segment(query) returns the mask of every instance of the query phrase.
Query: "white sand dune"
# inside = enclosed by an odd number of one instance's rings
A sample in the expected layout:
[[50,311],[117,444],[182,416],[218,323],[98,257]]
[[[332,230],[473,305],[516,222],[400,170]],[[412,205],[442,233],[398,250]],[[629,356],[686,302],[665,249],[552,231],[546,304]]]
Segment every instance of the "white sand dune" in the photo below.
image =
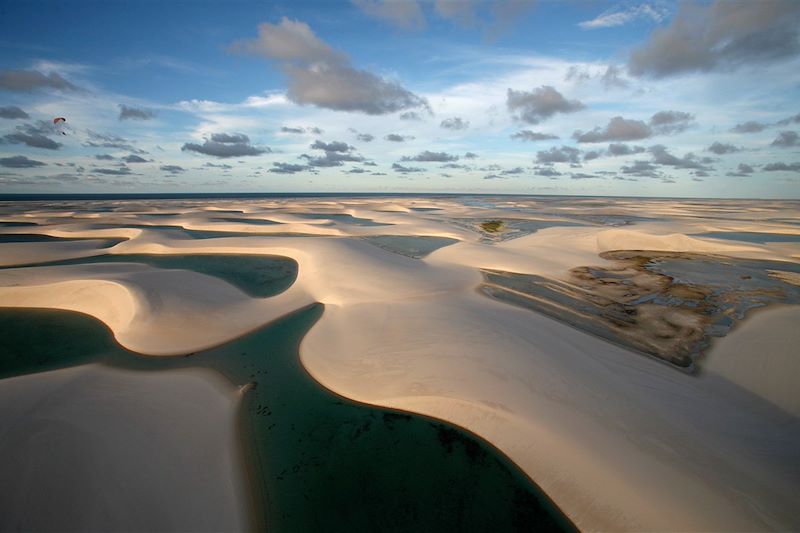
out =
[[716,373],[749,390],[800,418],[800,386],[797,381],[800,374],[800,306],[777,306],[759,311],[724,338],[718,339],[703,366],[706,371]]
[[[0,305],[77,309],[105,321],[123,345],[135,351],[157,355],[185,353],[226,341],[314,301],[325,303],[325,313],[301,344],[301,359],[308,370],[322,384],[340,394],[365,402],[423,413],[460,424],[494,443],[527,472],[583,530],[695,531],[800,529],[800,420],[791,414],[793,391],[784,388],[779,402],[765,388],[738,376],[734,360],[692,377],[539,315],[491,300],[475,291],[481,280],[478,268],[491,268],[554,277],[563,276],[572,267],[603,263],[598,252],[629,249],[687,251],[789,261],[800,255],[800,244],[764,245],[688,237],[689,233],[707,231],[709,220],[687,216],[704,212],[701,204],[655,201],[648,207],[661,218],[622,229],[595,224],[543,229],[531,235],[492,245],[479,242],[479,233],[448,223],[448,218],[502,218],[503,208],[464,205],[452,200],[407,201],[395,199],[285,200],[258,203],[214,202],[216,209],[238,209],[287,224],[257,227],[284,233],[289,226],[320,237],[231,237],[204,240],[176,239],[164,232],[144,231],[112,249],[111,253],[252,253],[289,256],[299,263],[298,279],[283,295],[255,300],[220,280],[189,272],[167,271],[132,264],[59,266],[0,271]],[[781,229],[767,219],[796,216],[794,205],[760,205],[739,203],[708,207],[734,219],[713,221],[714,228],[761,231]],[[388,252],[354,237],[371,234],[428,235],[458,238],[460,242],[440,249],[421,261]],[[395,225],[379,227],[298,222],[298,213],[337,212]],[[240,223],[203,222],[212,212],[186,208],[180,217],[193,227],[242,229]],[[747,337],[781,336],[788,326],[784,322],[755,325]],[[619,201],[614,213],[642,214],[642,202]],[[567,217],[581,210],[567,206],[543,214]],[[435,212],[408,210],[411,205],[443,208]],[[759,345],[741,345],[742,360]],[[94,230],[84,228],[74,232],[90,238]],[[798,378],[795,365],[783,382]]]
[[141,373],[92,365],[0,380],[0,531],[243,531],[249,528],[246,486],[238,438],[235,428],[239,396],[221,377],[209,371],[187,370]]

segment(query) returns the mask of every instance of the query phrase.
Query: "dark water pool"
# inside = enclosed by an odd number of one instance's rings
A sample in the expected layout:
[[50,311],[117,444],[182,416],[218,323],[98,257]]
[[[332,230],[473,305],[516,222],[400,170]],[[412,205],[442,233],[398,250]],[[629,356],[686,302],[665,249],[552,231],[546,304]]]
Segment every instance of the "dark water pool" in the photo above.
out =
[[[243,399],[242,428],[255,504],[253,529],[283,532],[319,531],[342,532],[367,531],[554,531],[575,530],[535,484],[502,454],[480,438],[447,423],[394,410],[373,407],[351,401],[327,391],[310,377],[299,361],[298,348],[302,338],[324,312],[318,303],[220,347],[180,357],[140,357],[120,347],[104,324],[88,316],[68,311],[21,309],[0,309],[0,376],[5,377],[94,362],[145,372],[176,368],[197,367],[216,369],[236,385],[250,387]],[[5,479],[2,490],[29,491],[27,497],[36,498],[34,490]]]

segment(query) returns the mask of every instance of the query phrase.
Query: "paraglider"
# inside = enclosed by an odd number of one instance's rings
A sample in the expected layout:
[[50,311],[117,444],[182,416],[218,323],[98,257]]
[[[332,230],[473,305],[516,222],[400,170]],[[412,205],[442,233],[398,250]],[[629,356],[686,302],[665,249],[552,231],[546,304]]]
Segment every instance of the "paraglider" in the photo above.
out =
[[57,117],[53,119],[53,123],[55,130],[63,135],[67,134],[65,130],[66,126],[66,118],[62,117]]

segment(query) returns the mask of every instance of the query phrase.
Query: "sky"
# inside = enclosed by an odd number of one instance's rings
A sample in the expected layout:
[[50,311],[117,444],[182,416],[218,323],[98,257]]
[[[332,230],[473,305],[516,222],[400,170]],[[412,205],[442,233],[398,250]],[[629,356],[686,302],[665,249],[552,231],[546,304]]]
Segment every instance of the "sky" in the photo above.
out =
[[698,197],[800,198],[800,0],[717,1],[471,0],[101,1],[12,1],[0,2],[0,193],[277,192],[419,192]]

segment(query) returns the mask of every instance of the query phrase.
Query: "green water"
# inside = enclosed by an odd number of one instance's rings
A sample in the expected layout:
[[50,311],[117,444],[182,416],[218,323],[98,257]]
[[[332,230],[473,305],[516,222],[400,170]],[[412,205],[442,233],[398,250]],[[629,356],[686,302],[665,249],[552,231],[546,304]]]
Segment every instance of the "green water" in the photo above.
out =
[[727,232],[722,231],[718,232],[709,232],[689,235],[692,236],[728,240],[747,242],[753,243],[764,244],[775,242],[800,242],[800,234],[763,233],[759,232],[737,232],[733,231]]
[[101,263],[117,263],[121,262],[145,264],[156,268],[189,270],[199,273],[217,277],[233,285],[252,297],[263,298],[276,295],[288,289],[295,281],[298,269],[297,263],[292,259],[285,257],[262,255],[187,254],[181,255],[122,254],[96,256],[46,263],[41,263],[35,266],[50,266]]
[[33,227],[38,225],[38,224],[31,222],[9,221],[0,221],[0,227]]
[[361,226],[384,226],[393,225],[393,224],[377,222],[373,220],[354,216],[349,214],[337,213],[291,213],[294,215],[309,219],[332,220],[332,221]]
[[236,238],[246,237],[319,237],[319,235],[313,234],[289,232],[276,232],[268,233],[244,232],[217,230],[198,230],[184,229],[185,234],[194,239],[205,239],[238,237]]
[[0,376],[5,377],[94,362],[146,372],[172,368],[201,367],[218,370],[237,386],[251,384],[244,397],[243,413],[244,441],[249,453],[249,467],[256,499],[256,529],[293,532],[320,531],[545,531],[575,529],[530,480],[503,455],[481,439],[451,425],[428,418],[359,404],[331,393],[312,380],[299,362],[298,349],[301,339],[323,313],[322,305],[314,305],[222,346],[184,357],[156,358],[138,356],[121,348],[103,324],[88,316],[72,312],[34,309],[0,309]]
[[41,234],[8,233],[0,234],[0,244],[5,243],[30,243],[53,242],[90,241],[95,241],[99,245],[95,247],[99,249],[105,248],[109,248],[128,239],[125,238],[67,238]]
[[363,240],[388,251],[416,259],[420,259],[441,248],[459,242],[457,239],[443,237],[429,236],[382,235],[363,237]]
[[248,218],[240,217],[216,217],[211,220],[215,221],[247,224],[256,225],[278,225],[279,223],[275,221],[267,219]]

